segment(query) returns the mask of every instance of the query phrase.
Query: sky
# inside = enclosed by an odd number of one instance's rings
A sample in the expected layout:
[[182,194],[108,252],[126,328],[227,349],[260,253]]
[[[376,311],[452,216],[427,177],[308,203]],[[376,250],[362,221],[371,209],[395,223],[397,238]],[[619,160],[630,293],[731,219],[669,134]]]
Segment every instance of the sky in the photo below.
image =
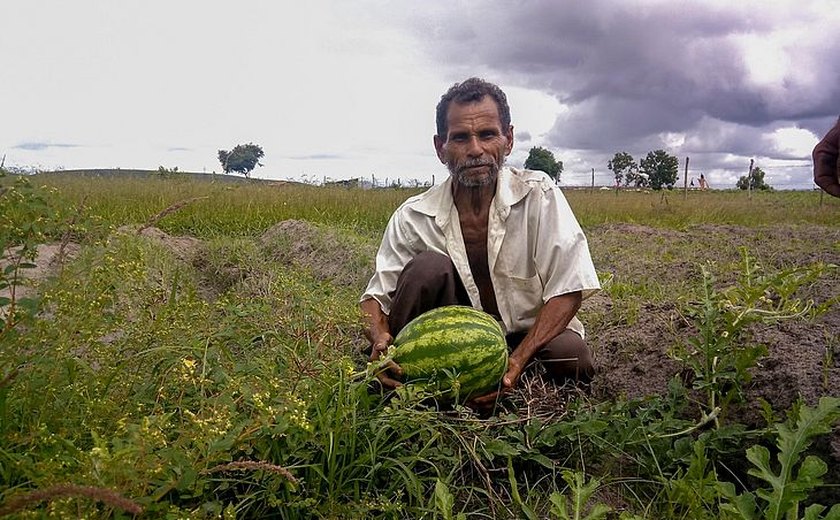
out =
[[221,172],[216,152],[253,141],[264,149],[265,156],[253,177],[319,182],[360,177],[385,182],[440,182],[449,174],[433,152],[434,110],[441,95],[453,84],[475,75],[497,84],[508,94],[516,140],[507,164],[521,168],[532,146],[548,147],[563,164],[562,185],[590,185],[593,168],[598,186],[613,181],[606,162],[618,151],[629,152],[637,161],[658,148],[680,158],[680,186],[687,156],[690,179],[703,173],[713,188],[733,188],[752,160],[766,172],[765,180],[777,189],[813,189],[811,150],[840,116],[840,0],[695,0],[563,1],[559,0],[433,1],[332,0],[219,2],[214,0],[77,1],[5,0],[0,8],[0,153],[7,166],[47,170],[89,168],[153,169],[178,167],[180,171]]

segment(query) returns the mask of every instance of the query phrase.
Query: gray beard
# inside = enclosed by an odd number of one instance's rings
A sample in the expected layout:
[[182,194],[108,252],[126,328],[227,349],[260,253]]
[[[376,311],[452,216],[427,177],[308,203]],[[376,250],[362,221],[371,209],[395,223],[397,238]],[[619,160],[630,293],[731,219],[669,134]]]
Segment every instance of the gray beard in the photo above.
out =
[[[481,161],[468,161],[460,165],[448,163],[447,166],[451,174],[461,186],[473,188],[484,186],[494,183],[498,177],[498,173],[505,162],[506,158],[502,157],[501,164],[493,162],[489,164]],[[482,165],[489,166],[489,175],[479,178],[469,177],[466,171],[467,167]]]

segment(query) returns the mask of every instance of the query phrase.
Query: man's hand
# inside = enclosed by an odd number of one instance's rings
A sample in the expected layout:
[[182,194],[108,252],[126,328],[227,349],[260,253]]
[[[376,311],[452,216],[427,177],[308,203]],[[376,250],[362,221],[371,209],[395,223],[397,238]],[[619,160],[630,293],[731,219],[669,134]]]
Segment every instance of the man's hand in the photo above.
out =
[[[365,333],[371,345],[370,361],[375,361],[379,359],[392,343],[394,339],[389,329],[387,316],[382,311],[380,305],[377,301],[371,298],[360,302],[360,308],[367,321],[367,327]],[[403,376],[402,369],[394,361],[387,361],[376,375],[385,388],[392,389],[402,385],[398,378]]]
[[[403,373],[399,365],[392,360],[388,360],[375,375],[386,389],[393,389],[403,384],[396,378],[402,377]],[[383,355],[387,353],[388,348],[394,340],[390,333],[383,333],[376,338],[372,343],[372,347],[370,357],[371,362],[378,360]]]
[[516,385],[524,367],[524,364],[520,360],[513,355],[509,357],[508,364],[508,369],[502,379],[502,387],[507,390],[512,390]]
[[552,297],[538,313],[535,324],[509,357],[508,369],[502,379],[499,391],[473,399],[467,404],[480,411],[486,411],[492,407],[500,395],[510,391],[515,387],[524,368],[534,356],[536,352],[564,330],[581,305],[581,291],[558,296]]
[[523,365],[515,358],[511,356],[508,363],[508,369],[502,378],[499,390],[484,395],[473,399],[467,403],[470,407],[480,411],[487,411],[491,409],[502,395],[511,391],[516,385],[523,369]]

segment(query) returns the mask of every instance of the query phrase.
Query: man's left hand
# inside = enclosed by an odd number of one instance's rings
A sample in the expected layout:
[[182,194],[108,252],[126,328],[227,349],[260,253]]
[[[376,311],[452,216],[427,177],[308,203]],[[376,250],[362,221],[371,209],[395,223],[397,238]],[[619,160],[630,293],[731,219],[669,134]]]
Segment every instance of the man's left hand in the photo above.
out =
[[480,411],[486,411],[492,408],[496,403],[500,396],[511,391],[517,383],[523,369],[523,365],[515,358],[511,356],[508,363],[508,369],[502,378],[500,389],[473,399],[467,403],[470,407]]

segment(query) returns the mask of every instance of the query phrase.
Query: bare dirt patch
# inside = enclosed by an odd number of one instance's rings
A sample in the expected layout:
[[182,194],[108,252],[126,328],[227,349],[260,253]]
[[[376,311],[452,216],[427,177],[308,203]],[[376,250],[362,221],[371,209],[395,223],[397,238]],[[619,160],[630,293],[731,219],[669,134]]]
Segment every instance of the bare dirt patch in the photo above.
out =
[[[589,340],[596,353],[598,373],[592,387],[593,394],[597,399],[635,398],[666,393],[668,380],[681,373],[682,367],[668,355],[668,350],[678,341],[695,332],[680,316],[675,300],[678,289],[698,285],[702,280],[700,265],[711,262],[717,276],[716,285],[723,287],[736,282],[740,257],[739,247],[744,247],[769,269],[780,269],[822,262],[840,265],[840,228],[784,226],[770,228],[706,225],[693,227],[684,231],[664,230],[628,224],[598,226],[587,233],[595,264],[600,272],[611,274],[614,279],[650,287],[661,287],[665,297],[639,301],[637,316],[628,320],[617,315],[617,304],[604,292],[585,302],[583,313],[597,319],[587,321]],[[821,396],[840,396],[840,307],[836,306],[814,322],[793,321],[770,327],[754,327],[752,341],[768,346],[768,354],[753,371],[753,379],[745,387],[747,402],[730,410],[729,419],[754,427],[763,427],[765,423],[760,411],[759,399],[767,401],[778,414],[787,410],[800,398],[813,406]],[[840,296],[840,272],[835,270],[800,296],[823,302]],[[823,448],[832,455],[837,469],[840,460],[840,431],[836,431]],[[829,480],[838,481],[839,470]]]
[[[56,273],[66,262],[75,258],[80,249],[79,245],[73,242],[63,243],[57,242],[37,245],[34,260],[24,260],[24,262],[33,264],[34,267],[18,270],[18,279],[14,287],[8,287],[0,290],[0,297],[10,297],[13,288],[17,299],[35,296],[37,283]],[[19,260],[20,248],[10,248],[0,259],[0,269],[5,269]]]
[[[702,281],[701,266],[709,262],[714,265],[718,286],[730,285],[736,281],[740,258],[739,248],[743,246],[770,270],[822,262],[840,265],[840,229],[787,226],[768,228],[703,225],[682,231],[664,230],[631,224],[616,224],[597,227],[587,233],[595,264],[599,271],[611,274],[617,280],[650,287],[658,286],[675,296],[674,287],[696,285]],[[614,315],[616,305],[604,291],[584,303],[586,313],[608,316],[603,322],[589,328],[590,340],[597,353],[600,368],[596,390],[605,397],[637,397],[664,393],[666,389],[662,383],[675,374],[677,367],[666,354],[677,336],[687,333],[672,299],[640,301],[638,315],[634,322],[628,323]],[[826,370],[824,360],[827,347],[840,340],[840,309],[835,308],[813,323],[784,323],[780,326],[755,330],[755,341],[767,344],[770,349],[770,359],[781,358],[772,366],[793,372],[792,379],[799,381],[802,397],[811,398],[826,394],[822,388],[840,389],[840,383],[823,385],[826,376],[830,382],[840,375],[836,357]],[[803,295],[819,303],[840,295],[840,273],[835,272],[827,278],[820,280]]]

